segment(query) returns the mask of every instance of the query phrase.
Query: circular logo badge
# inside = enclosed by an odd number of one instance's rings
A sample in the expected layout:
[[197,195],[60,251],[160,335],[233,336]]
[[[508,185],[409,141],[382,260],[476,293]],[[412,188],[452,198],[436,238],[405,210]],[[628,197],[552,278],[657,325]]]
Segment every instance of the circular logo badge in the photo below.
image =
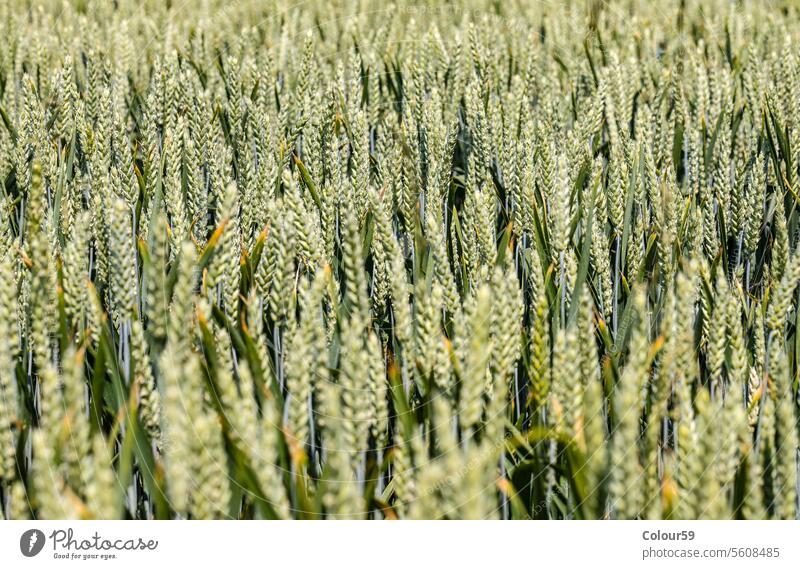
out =
[[40,553],[45,544],[45,534],[41,531],[37,529],[32,529],[24,532],[20,539],[20,549],[22,554],[27,557],[33,557]]

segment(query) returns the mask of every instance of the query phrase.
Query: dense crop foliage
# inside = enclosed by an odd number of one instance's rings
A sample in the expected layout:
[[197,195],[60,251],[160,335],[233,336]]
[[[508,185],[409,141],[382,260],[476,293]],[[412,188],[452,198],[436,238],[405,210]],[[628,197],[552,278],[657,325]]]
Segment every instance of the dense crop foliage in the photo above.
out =
[[386,4],[380,0],[354,2],[98,0],[2,0],[0,12],[0,515],[10,518],[796,518],[798,509],[798,236],[800,177],[800,13],[794,2],[493,2]]

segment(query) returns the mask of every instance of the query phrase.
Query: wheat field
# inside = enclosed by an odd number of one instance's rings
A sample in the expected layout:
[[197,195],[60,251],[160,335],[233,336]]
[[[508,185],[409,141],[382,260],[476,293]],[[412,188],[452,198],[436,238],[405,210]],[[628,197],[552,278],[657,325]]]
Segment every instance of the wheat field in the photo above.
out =
[[798,517],[798,311],[800,275],[800,3],[792,1],[508,1],[415,2],[247,0],[0,0],[0,519],[794,519]]

